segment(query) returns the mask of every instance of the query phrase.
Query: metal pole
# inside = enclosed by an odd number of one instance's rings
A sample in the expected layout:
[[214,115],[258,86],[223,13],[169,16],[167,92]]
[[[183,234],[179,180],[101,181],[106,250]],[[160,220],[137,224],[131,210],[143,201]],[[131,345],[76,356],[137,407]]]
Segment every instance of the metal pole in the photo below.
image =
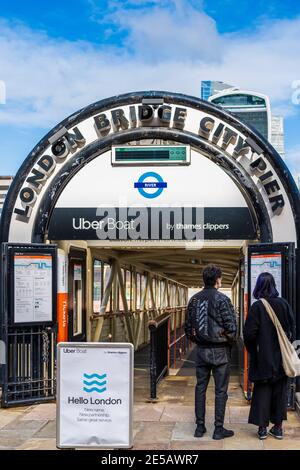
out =
[[103,315],[105,314],[106,308],[109,300],[112,287],[112,285],[116,270],[115,264],[113,262],[110,272],[109,277],[104,293],[100,308],[100,313],[94,335],[93,341],[95,342],[100,340],[100,337],[104,321]]
[[130,343],[134,344],[134,337],[133,333],[132,326],[129,316],[129,312],[128,307],[126,295],[124,284],[124,280],[123,278],[121,269],[118,261],[116,259],[115,264],[116,262],[117,275],[118,273],[120,291],[122,298],[124,307],[125,317],[125,322],[127,330],[128,335],[128,339]]
[[171,320],[169,317],[168,322],[168,334],[167,332],[168,338],[167,342],[168,352],[168,370],[171,366],[170,362],[171,362],[170,350],[171,336]]
[[152,331],[150,331],[150,398],[153,399],[157,399],[157,385],[156,378],[157,374],[156,361],[157,357],[156,356],[156,336],[155,334],[156,330]]

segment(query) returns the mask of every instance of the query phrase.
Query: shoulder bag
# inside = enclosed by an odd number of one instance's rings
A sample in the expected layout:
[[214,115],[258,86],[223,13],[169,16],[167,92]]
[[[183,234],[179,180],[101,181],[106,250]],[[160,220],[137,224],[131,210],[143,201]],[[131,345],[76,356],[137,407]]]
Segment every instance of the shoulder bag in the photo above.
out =
[[262,298],[261,300],[266,310],[276,329],[282,357],[282,364],[285,372],[288,377],[292,378],[300,376],[300,359],[297,354],[293,346],[289,340],[278,318],[273,309],[267,300]]

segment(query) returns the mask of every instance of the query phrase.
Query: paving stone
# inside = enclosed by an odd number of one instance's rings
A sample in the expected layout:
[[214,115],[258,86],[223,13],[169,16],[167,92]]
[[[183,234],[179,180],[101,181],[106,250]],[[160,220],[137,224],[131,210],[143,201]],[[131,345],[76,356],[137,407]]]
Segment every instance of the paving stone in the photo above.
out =
[[42,428],[35,433],[34,437],[42,438],[43,439],[47,438],[51,439],[52,438],[56,438],[56,421],[48,421]]
[[148,422],[144,422],[142,427],[137,433],[135,437],[135,445],[148,444],[159,444],[164,445],[169,443],[171,439],[172,431],[174,427],[175,423],[165,423],[157,422],[159,423]]
[[167,381],[167,380],[163,382],[160,382],[158,389],[161,390],[169,388],[172,388],[173,390],[185,388],[187,385],[187,381],[176,381],[172,380]]
[[242,440],[231,438],[225,438],[223,442],[223,449],[226,450],[262,450],[264,449],[262,441],[260,441],[257,437],[257,441],[250,442],[246,440]]
[[24,414],[23,419],[26,420],[52,420],[56,419],[56,404],[54,403],[51,403],[47,404],[43,404],[37,405],[35,406],[26,413]]
[[188,377],[188,381],[187,384],[189,387],[193,387],[191,386],[195,387],[197,380],[196,382],[196,377]]
[[142,429],[143,425],[143,423],[141,422],[134,422],[133,425],[133,440],[134,440],[138,432]]
[[32,435],[38,431],[47,424],[47,420],[36,420],[32,421],[19,419],[17,419],[12,421],[0,430],[0,436],[7,434],[11,435],[15,435],[17,438],[20,433],[21,437],[23,435],[27,437]]
[[158,397],[158,402],[161,403],[166,404],[164,403],[173,404],[182,404],[184,400],[184,396],[182,395],[180,396],[179,394],[176,398],[176,396],[170,395],[163,393],[165,394],[160,394]]
[[298,426],[299,427],[289,425],[285,425],[283,426],[284,432],[284,436],[285,438],[294,439],[300,438],[300,427]]
[[165,407],[164,405],[161,405],[149,403],[150,404],[140,405],[135,405],[134,408],[134,421],[159,421],[161,417]]
[[6,434],[0,434],[0,448],[1,450],[8,449],[6,450],[12,449],[16,449],[20,446],[25,442],[26,438],[25,439],[23,435],[23,439],[20,437],[11,436]]
[[183,422],[195,422],[195,418],[194,409],[192,406],[176,405],[166,405],[162,414],[160,422],[174,422],[178,421]]
[[54,438],[46,438],[44,439],[38,438],[34,439],[30,439],[23,443],[18,449],[19,450],[58,450],[56,446],[56,439]]
[[17,420],[22,417],[22,413],[6,413],[6,410],[0,410],[0,429],[2,429],[13,421],[16,420]]
[[194,399],[185,399],[182,401],[182,405],[185,406],[190,406],[194,407]]
[[222,450],[223,448],[223,441],[205,441],[205,442],[199,439],[196,441],[171,441],[170,445],[170,449],[175,450]]
[[271,436],[270,436],[265,440],[263,441],[263,445],[264,449],[269,450],[300,450],[300,439],[289,439],[285,438],[281,440],[276,439]]
[[294,411],[289,411],[288,414],[288,419],[283,423],[286,423],[290,425],[292,425],[296,427],[300,427],[300,418],[296,412]]
[[[183,381],[187,381],[188,377],[182,375],[178,375],[170,374],[166,376],[164,380],[165,382],[172,381],[179,381],[177,382]],[[174,369],[169,369],[172,370]]]
[[255,426],[246,424],[230,424],[230,428],[236,433],[233,437],[224,439],[224,450],[263,450],[263,446],[262,441],[259,440],[257,436],[257,429]]
[[137,442],[138,443],[135,443],[132,449],[133,450],[162,450],[160,451],[168,450],[169,448],[169,443],[161,444],[157,443],[149,444],[145,444]]
[[248,423],[248,422],[250,407],[238,406],[229,406],[229,422],[232,423]]
[[30,410],[35,405],[31,406],[33,405],[29,406],[20,406],[5,408],[4,410],[8,413],[16,414],[23,413],[24,413]]
[[213,424],[206,425],[207,431],[202,438],[197,438],[193,437],[196,426],[196,424],[191,422],[177,422],[174,427],[172,433],[172,438],[171,436],[172,441],[198,442],[204,442],[211,441],[214,428]]
[[32,430],[41,429],[47,423],[47,419],[39,420],[35,420],[31,421],[22,419],[23,418],[19,418],[12,421],[3,428],[2,431],[13,431],[17,430],[21,428],[25,431],[28,430]]

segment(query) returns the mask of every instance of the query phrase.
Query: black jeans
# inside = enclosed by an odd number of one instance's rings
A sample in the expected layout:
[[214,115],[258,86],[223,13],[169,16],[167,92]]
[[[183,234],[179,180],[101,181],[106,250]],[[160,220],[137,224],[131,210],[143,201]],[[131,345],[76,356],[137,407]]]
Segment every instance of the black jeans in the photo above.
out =
[[287,419],[287,378],[283,377],[276,380],[270,380],[262,382],[255,382],[253,392],[249,417],[249,423],[259,426],[263,426],[268,427],[269,423],[270,422],[277,425],[281,425],[282,421]]
[[224,423],[226,404],[228,397],[227,391],[228,389],[230,374],[230,347],[214,348],[202,348],[197,345],[196,373],[197,379],[197,383],[195,391],[195,410],[197,426],[204,426],[205,422],[206,392],[211,374],[213,374],[215,385],[215,427],[221,427]]

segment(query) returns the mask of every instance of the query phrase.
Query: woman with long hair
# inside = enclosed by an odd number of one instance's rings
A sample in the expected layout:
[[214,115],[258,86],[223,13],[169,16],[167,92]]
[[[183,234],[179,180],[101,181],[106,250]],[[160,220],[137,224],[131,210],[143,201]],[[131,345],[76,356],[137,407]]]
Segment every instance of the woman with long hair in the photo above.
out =
[[252,304],[244,326],[244,342],[250,356],[249,380],[254,383],[250,412],[248,422],[258,426],[258,439],[267,439],[269,422],[274,426],[269,430],[269,434],[278,439],[283,439],[282,421],[287,419],[287,378],[282,365],[282,358],[276,329],[265,308],[261,299],[266,299],[274,310],[289,340],[293,340],[295,328],[294,315],[288,302],[279,296],[273,275],[266,272],[259,275],[253,293],[253,297],[258,300]]

